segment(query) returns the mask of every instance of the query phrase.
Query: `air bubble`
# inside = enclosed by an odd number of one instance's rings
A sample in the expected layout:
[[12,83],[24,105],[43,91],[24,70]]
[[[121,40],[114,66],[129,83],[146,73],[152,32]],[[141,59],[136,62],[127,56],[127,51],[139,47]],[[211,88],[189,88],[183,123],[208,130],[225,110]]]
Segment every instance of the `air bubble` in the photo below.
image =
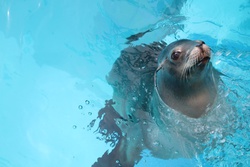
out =
[[90,101],[89,100],[85,100],[85,104],[88,105],[90,104]]
[[159,146],[160,143],[158,141],[154,141],[153,144],[155,146]]
[[130,110],[130,111],[135,112],[136,111],[135,108],[131,107]]
[[147,127],[147,131],[150,132],[153,130],[149,128],[148,129]]
[[107,129],[103,129],[102,132],[103,134],[107,134],[108,130]]
[[87,112],[89,113],[87,114],[91,116],[92,114],[92,112]]
[[75,129],[78,127],[75,125],[73,125],[72,128]]
[[80,105],[79,104],[78,109],[82,110],[80,109],[83,109],[83,107],[84,106]]
[[136,97],[131,98],[135,101],[139,100],[136,98],[138,97]]
[[119,125],[121,124],[121,121],[120,120],[116,120],[116,124]]

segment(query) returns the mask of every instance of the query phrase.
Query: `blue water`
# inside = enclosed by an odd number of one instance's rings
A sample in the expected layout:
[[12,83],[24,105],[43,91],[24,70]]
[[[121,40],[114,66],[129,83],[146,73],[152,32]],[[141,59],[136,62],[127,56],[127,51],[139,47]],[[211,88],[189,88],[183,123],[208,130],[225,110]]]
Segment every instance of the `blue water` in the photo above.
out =
[[98,110],[104,106],[104,100],[112,98],[112,89],[106,82],[105,78],[122,49],[126,47],[126,37],[149,29],[154,30],[132,44],[150,43],[154,41],[164,40],[168,43],[180,38],[203,39],[213,50],[213,66],[224,74],[223,80],[227,88],[231,105],[235,107],[238,116],[235,120],[235,133],[224,141],[219,147],[191,159],[163,160],[152,157],[148,152],[143,153],[144,157],[137,166],[246,166],[250,166],[250,64],[250,0],[224,1],[211,0],[207,2],[198,0],[187,0],[180,8],[177,3],[182,1],[164,0],[155,1],[151,0],[138,1],[132,0],[97,0],[93,1],[69,0],[18,0],[0,0],[0,137],[0,167],[69,167],[90,166],[108,149],[113,149],[102,141],[96,139],[97,135],[87,128],[88,123],[97,116]]

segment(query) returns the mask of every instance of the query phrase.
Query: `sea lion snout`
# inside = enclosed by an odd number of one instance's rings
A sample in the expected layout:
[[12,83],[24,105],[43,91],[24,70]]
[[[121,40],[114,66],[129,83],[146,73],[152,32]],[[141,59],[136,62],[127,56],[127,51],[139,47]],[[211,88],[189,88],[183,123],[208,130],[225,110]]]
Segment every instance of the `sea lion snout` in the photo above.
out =
[[209,64],[210,59],[211,55],[210,46],[206,45],[204,41],[200,40],[192,40],[182,39],[184,40],[179,40],[172,43],[167,46],[166,48],[161,54],[158,59],[158,63],[159,63],[158,69],[161,69],[166,70],[167,73],[172,74],[177,80],[184,81],[182,80],[196,79],[201,76],[202,78],[201,72],[202,74],[207,64]]
[[189,58],[190,57],[194,59],[196,59],[196,65],[201,65],[201,64],[205,65],[209,62],[211,55],[210,47],[207,45],[206,45],[204,41],[197,40],[199,41],[194,41],[197,43],[195,47],[194,47],[190,53],[190,54]]

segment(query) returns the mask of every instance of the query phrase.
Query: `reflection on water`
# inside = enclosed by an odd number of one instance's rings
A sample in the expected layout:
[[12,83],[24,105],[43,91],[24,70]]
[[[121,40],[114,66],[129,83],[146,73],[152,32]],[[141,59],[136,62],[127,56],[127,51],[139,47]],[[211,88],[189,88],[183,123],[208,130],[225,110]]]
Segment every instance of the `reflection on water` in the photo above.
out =
[[3,167],[12,167],[12,166],[11,162],[4,158],[5,157],[0,157],[0,166]]

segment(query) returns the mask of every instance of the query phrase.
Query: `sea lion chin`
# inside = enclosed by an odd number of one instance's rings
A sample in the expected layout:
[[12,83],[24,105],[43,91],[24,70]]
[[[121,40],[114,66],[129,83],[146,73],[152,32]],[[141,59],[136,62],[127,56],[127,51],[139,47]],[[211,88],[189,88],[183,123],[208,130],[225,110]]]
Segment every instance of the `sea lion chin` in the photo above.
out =
[[172,43],[166,47],[160,55],[158,59],[158,69],[156,70],[154,78],[156,98],[158,98],[163,101],[166,105],[179,112],[193,118],[198,118],[205,114],[213,104],[215,99],[216,99],[217,93],[218,78],[216,73],[210,62],[211,52],[209,47],[202,41],[197,40],[195,41],[184,39]]

